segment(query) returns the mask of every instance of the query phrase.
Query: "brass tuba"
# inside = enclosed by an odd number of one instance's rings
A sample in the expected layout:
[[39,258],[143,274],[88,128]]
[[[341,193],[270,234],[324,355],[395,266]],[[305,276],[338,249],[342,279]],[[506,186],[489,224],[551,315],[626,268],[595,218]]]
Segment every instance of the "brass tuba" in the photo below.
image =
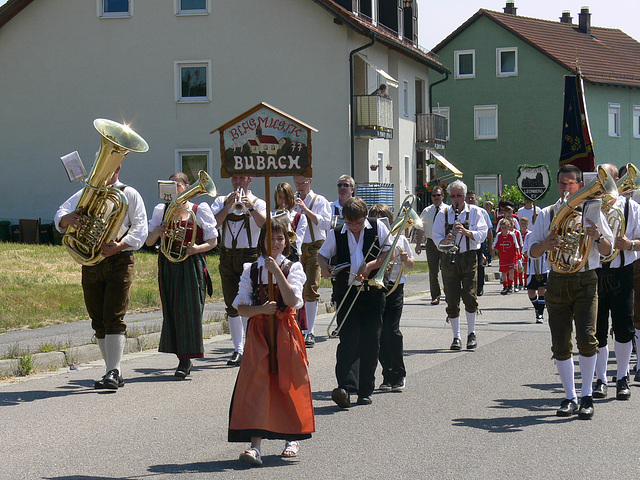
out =
[[129,127],[106,119],[97,119],[92,123],[102,137],[102,142],[83,192],[76,207],[80,212],[82,226],[78,229],[68,226],[62,241],[73,258],[79,263],[86,266],[96,265],[104,259],[101,250],[102,243],[108,243],[116,237],[126,214],[128,202],[121,190],[109,185],[110,180],[128,152],[145,153],[149,148],[147,142]]
[[575,273],[581,270],[587,262],[588,256],[593,240],[587,236],[584,230],[582,219],[582,212],[575,210],[586,201],[602,197],[606,195],[615,200],[618,194],[615,181],[605,169],[599,165],[596,178],[589,185],[585,186],[564,200],[560,209],[554,217],[550,227],[550,234],[556,234],[560,236],[560,245],[557,250],[548,251],[548,259],[554,271],[568,274]]
[[[186,203],[192,198],[205,193],[213,197],[217,192],[214,182],[204,170],[198,171],[198,182],[180,194],[175,200],[170,203],[165,212],[163,219],[163,224],[166,229],[166,234],[162,236],[160,250],[169,261],[173,263],[178,263],[183,261],[188,257],[187,247],[194,245],[196,239],[197,229],[196,216],[193,211],[185,207]],[[182,211],[188,212],[187,220],[183,226]],[[192,231],[189,241],[186,241],[188,231]],[[193,226],[188,226],[190,219]]]

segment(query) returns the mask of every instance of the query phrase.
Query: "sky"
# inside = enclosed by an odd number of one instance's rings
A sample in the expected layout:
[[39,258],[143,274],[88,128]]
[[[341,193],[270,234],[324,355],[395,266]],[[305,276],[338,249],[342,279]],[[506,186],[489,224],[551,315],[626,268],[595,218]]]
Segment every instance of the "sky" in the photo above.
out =
[[[591,25],[599,27],[618,28],[640,42],[640,0],[513,0],[517,9],[517,15],[555,21],[559,21],[563,11],[570,11],[574,24],[578,24],[578,14],[583,6],[588,6],[591,14]],[[477,12],[481,8],[502,12],[507,0],[454,0],[450,2],[441,0],[418,0],[419,9],[418,42],[424,48],[431,49]]]
[[[518,15],[549,20],[558,21],[564,10],[570,11],[575,23],[578,23],[578,13],[583,6],[588,6],[592,15],[591,20],[592,26],[618,28],[640,42],[640,0],[514,0]],[[419,44],[423,47],[430,49],[434,47],[481,8],[502,12],[507,0],[454,0],[450,2],[443,0],[418,0],[419,8]],[[8,0],[0,0],[0,6],[4,4]]]

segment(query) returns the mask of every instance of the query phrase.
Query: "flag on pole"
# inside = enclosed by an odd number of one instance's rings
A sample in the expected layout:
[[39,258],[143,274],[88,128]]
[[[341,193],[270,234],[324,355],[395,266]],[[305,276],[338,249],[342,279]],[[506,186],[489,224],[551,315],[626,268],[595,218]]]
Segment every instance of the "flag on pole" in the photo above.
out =
[[590,172],[595,171],[595,162],[592,142],[590,132],[583,87],[582,76],[578,75],[565,75],[564,112],[563,121],[562,144],[559,165],[572,164],[584,172]]

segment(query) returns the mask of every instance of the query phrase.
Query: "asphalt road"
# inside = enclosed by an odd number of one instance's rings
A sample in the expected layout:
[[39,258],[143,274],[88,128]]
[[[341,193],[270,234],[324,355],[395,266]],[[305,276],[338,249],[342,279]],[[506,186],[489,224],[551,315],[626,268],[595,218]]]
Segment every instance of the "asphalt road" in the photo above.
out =
[[[524,292],[505,296],[498,295],[502,286],[496,282],[486,285],[477,326],[479,348],[474,351],[450,352],[451,330],[445,322],[444,304],[432,307],[427,296],[407,297],[402,323],[408,376],[406,389],[400,393],[374,393],[371,406],[356,406],[347,411],[339,409],[329,398],[335,385],[334,368],[336,341],[325,338],[329,315],[318,318],[318,344],[308,352],[316,418],[316,434],[302,444],[299,456],[292,460],[280,458],[282,441],[263,441],[264,467],[250,469],[236,459],[246,445],[226,442],[229,403],[237,369],[225,366],[233,347],[227,334],[206,341],[206,357],[196,362],[191,376],[182,382],[174,377],[175,356],[150,351],[126,356],[122,367],[127,385],[116,392],[94,391],[92,382],[105,372],[101,362],[0,384],[0,444],[2,448],[0,479],[135,479],[282,478],[311,479],[432,478],[441,479],[480,478],[638,478],[640,455],[637,443],[639,428],[640,384],[632,382],[630,401],[596,400],[594,418],[590,421],[555,417],[555,410],[564,396],[551,357],[548,325],[535,324],[533,311]],[[615,368],[612,357],[609,368],[612,375]]]

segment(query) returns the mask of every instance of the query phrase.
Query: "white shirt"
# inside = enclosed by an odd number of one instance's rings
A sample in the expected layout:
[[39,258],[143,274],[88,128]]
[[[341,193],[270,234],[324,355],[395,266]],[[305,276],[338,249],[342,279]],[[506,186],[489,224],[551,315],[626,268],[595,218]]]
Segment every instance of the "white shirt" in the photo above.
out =
[[[347,237],[350,256],[350,276],[349,283],[355,278],[359,269],[364,263],[364,254],[368,252],[363,252],[365,229],[369,229],[374,228],[367,218],[365,220],[363,229],[360,233],[358,241],[345,223],[342,228],[341,233],[347,233]],[[334,256],[337,252],[337,247],[335,231],[331,228],[324,243],[317,253],[328,259]],[[389,250],[391,242],[383,242],[390,234],[388,227],[381,221],[376,222],[377,227],[378,243],[384,246],[381,252],[385,252]],[[375,247],[371,250],[376,255]],[[355,282],[354,285],[358,285],[362,282]]]
[[[389,276],[389,281],[394,284],[397,278],[400,272],[402,266],[402,262],[400,256],[400,252],[396,251],[395,253],[396,255],[392,263],[393,267]],[[409,258],[414,259],[413,253],[409,243],[407,239],[404,235],[400,234],[396,245],[402,252],[406,252],[408,254]],[[404,284],[407,279],[406,275],[404,273],[400,279],[399,283]],[[390,246],[393,242],[393,237],[391,241],[387,242]]]
[[[305,204],[308,208],[313,200],[313,205],[310,209],[316,216],[318,221],[317,225],[307,219],[308,223],[303,243],[311,243],[314,241],[323,240],[327,237],[327,232],[330,228],[332,215],[331,206],[327,199],[324,196],[315,194],[311,189],[304,199]],[[296,211],[301,211],[300,207],[296,207]],[[311,234],[312,230],[314,236],[313,240]]]
[[[281,253],[275,259],[278,265],[281,265],[284,260],[285,263],[292,263],[287,279],[295,294],[297,302],[292,308],[298,309],[302,307],[304,303],[303,296],[303,288],[306,278],[302,264],[298,262],[291,262],[285,258]],[[243,271],[239,285],[238,293],[233,302],[233,307],[237,309],[239,305],[253,305],[253,286],[251,280],[250,271],[251,263],[245,263],[243,266]],[[268,285],[268,269],[262,268],[261,279],[264,285]],[[264,267],[264,256],[258,257],[258,268]],[[272,275],[272,282],[277,285],[277,281],[276,277]]]
[[[467,238],[469,241],[469,250],[478,250],[486,238],[487,234],[489,228],[481,211],[482,209],[475,205],[470,205],[465,202],[462,210],[458,216],[458,220],[461,224],[469,220],[469,225],[467,229],[471,231],[474,238],[465,237],[461,234],[456,234],[454,243],[459,246],[459,252],[463,253],[467,251]],[[440,242],[445,239],[446,235],[445,228],[445,214],[448,215],[448,222],[451,227],[455,222],[455,213],[453,207],[447,207],[445,210],[440,212],[436,217],[433,228],[433,242],[439,247]]]
[[[203,240],[206,241],[218,237],[215,218],[208,203],[204,202],[199,204],[196,213],[196,223],[198,227],[202,229],[203,235]],[[154,207],[154,209],[148,228],[150,232],[155,230],[162,225],[163,218],[165,213],[165,203],[160,203]],[[184,207],[192,211],[194,203],[188,202]]]
[[[529,241],[527,253],[530,258],[532,258],[530,250],[532,246],[541,242],[549,235],[551,220],[551,212],[554,208],[556,216],[562,205],[562,201],[560,198],[555,204],[542,209],[537,218],[532,233],[527,237],[531,237]],[[597,244],[593,241],[588,256],[587,263],[581,271],[584,271],[587,266],[589,270],[601,267],[600,261],[601,257],[597,248]],[[613,236],[611,231],[602,212],[601,211],[598,221],[596,222],[598,229],[607,240],[613,244]],[[547,257],[547,267],[551,269],[551,265]]]
[[[640,206],[634,199],[629,199],[629,206],[628,217],[626,225],[625,236],[630,240],[640,240]],[[624,252],[625,266],[628,265],[638,259],[639,251],[633,251],[625,250]],[[624,196],[619,196],[616,202],[615,206],[619,207],[624,214],[626,200]],[[611,260],[611,268],[619,268],[621,265],[621,255],[620,252],[612,262]]]
[[[534,258],[527,256],[528,260],[527,267],[527,283],[530,281],[533,275],[540,275],[545,274],[549,272],[549,268],[546,261],[546,252],[540,257]],[[525,236],[524,241],[523,252],[528,252],[530,245],[530,240],[532,237],[530,229]]]
[[[243,227],[245,221],[227,221],[228,230],[220,242],[221,246],[228,249],[232,248],[232,239],[237,236],[237,244],[236,248],[255,248],[257,244],[260,230],[251,213],[247,212],[249,216],[249,226],[251,233],[251,245],[249,245],[247,231]],[[258,198],[249,191],[245,194],[254,204],[254,208],[260,212],[266,217],[266,202]],[[213,215],[217,215],[224,207],[227,196],[218,196],[214,201],[211,207]],[[231,204],[227,213],[231,212],[234,204]],[[218,228],[222,231],[223,225],[219,225]]]
[[[128,201],[127,212],[117,236],[117,240],[121,235],[125,235],[119,240],[130,246],[122,251],[134,251],[139,249],[144,243],[148,235],[147,216],[143,200],[139,193],[132,187],[126,186],[123,192]],[[64,233],[66,229],[60,228],[59,222],[63,216],[76,210],[76,208],[84,189],[81,189],[64,202],[59,208],[54,217],[54,223],[56,228],[60,233]],[[111,186],[121,188],[123,184],[118,181]]]
[[425,208],[421,213],[420,218],[423,224],[423,228],[419,230],[423,230],[425,238],[429,238],[433,239],[433,229],[434,221],[437,215],[435,210],[442,211],[449,206],[443,202],[438,208],[434,203]]
[[[529,226],[533,226],[533,222],[534,208],[528,209],[523,206],[523,207],[519,208],[517,212],[517,217],[521,218],[525,217],[529,219]],[[535,210],[539,215],[541,208],[537,206],[536,205]]]
[[330,205],[331,211],[332,216],[342,216],[342,211],[343,207],[340,203],[339,199],[337,199]]

